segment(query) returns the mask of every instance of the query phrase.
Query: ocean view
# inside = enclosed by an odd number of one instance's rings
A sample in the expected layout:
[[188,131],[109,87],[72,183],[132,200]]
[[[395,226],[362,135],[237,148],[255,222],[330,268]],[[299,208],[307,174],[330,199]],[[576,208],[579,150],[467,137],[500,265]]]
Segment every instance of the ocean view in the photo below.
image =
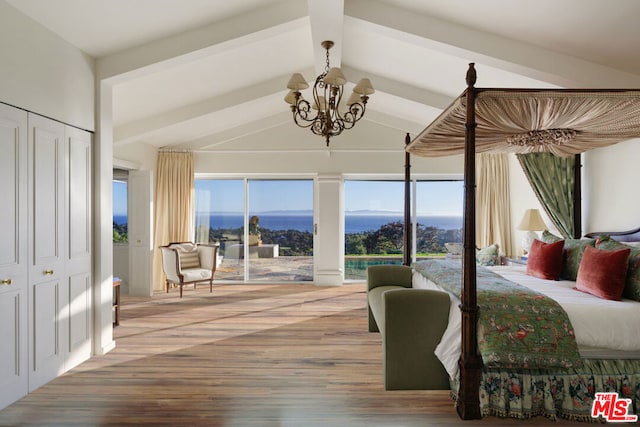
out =
[[[259,223],[260,227],[272,230],[294,230],[312,232],[313,228],[313,215],[261,214]],[[345,233],[358,233],[378,230],[381,226],[393,222],[403,221],[403,215],[364,215],[360,214],[354,215],[346,214],[345,219]],[[206,216],[199,216],[195,226],[209,223],[210,227],[215,229],[228,228],[237,228],[243,226],[243,216],[235,214],[222,214],[210,218]],[[424,226],[430,226],[446,230],[462,228],[462,216],[418,216],[418,223]],[[114,216],[114,221],[118,224],[127,224],[127,216]]]

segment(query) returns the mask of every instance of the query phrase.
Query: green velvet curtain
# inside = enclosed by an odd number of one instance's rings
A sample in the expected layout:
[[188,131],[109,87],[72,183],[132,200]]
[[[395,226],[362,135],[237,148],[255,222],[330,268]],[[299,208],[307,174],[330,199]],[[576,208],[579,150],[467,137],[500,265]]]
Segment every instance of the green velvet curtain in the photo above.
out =
[[560,233],[566,238],[574,238],[574,179],[575,157],[561,157],[548,153],[530,153],[528,154],[518,154],[517,156],[523,170],[543,208]]

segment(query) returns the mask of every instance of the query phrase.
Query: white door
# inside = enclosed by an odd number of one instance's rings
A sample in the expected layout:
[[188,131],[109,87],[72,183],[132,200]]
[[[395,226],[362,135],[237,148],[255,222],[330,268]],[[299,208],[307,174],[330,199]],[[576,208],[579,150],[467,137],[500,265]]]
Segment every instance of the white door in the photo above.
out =
[[29,248],[29,309],[30,313],[29,340],[29,391],[33,390],[64,372],[64,363],[65,351],[68,346],[68,307],[68,285],[64,270],[65,264],[65,214],[64,125],[37,115],[30,114],[28,142],[29,152],[29,219],[30,225]]
[[27,190],[27,113],[0,103],[0,191],[2,195],[3,206],[0,210],[0,409],[26,395],[28,390],[27,315]]
[[67,126],[65,130],[66,151],[68,161],[66,167],[67,196],[68,204],[66,219],[67,241],[67,253],[65,271],[68,281],[69,320],[68,325],[68,345],[65,364],[65,371],[88,359],[91,353],[91,244],[91,133]]
[[151,218],[153,218],[152,206],[153,186],[153,179],[150,171],[137,171],[131,170],[128,176],[128,207],[129,267],[129,295],[140,296],[153,296],[152,265],[153,253],[152,236],[151,231],[152,227]]

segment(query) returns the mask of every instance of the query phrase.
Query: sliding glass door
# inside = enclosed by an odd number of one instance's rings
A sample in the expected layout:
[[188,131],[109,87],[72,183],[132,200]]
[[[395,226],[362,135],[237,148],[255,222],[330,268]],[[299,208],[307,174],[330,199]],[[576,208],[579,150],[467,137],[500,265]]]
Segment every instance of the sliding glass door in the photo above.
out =
[[221,261],[215,276],[216,280],[282,282],[313,280],[313,180],[211,179],[196,179],[196,242],[220,242]]
[[272,282],[289,281],[313,281],[313,180],[248,180],[248,214],[247,218],[248,230],[248,279],[252,281],[268,281]]
[[417,181],[415,194],[416,220],[414,251],[417,257],[443,256],[446,252],[445,243],[462,243],[463,205],[463,181],[456,180],[454,181]]
[[401,264],[403,251],[404,199],[404,182],[398,181],[346,180],[344,185],[345,207],[345,280],[365,280],[368,266],[380,264]]
[[[368,266],[380,264],[401,264],[404,245],[404,181],[346,180],[345,185],[345,280],[365,280]],[[463,182],[456,180],[451,181],[412,181],[412,252],[418,258],[445,256],[445,243],[461,242],[462,234],[462,218]]]
[[196,242],[204,243],[215,242],[220,244],[219,255],[222,261],[219,265],[215,274],[215,280],[244,280],[243,232],[244,228],[244,213],[245,199],[244,192],[245,184],[243,179],[196,179],[195,184],[195,226]]

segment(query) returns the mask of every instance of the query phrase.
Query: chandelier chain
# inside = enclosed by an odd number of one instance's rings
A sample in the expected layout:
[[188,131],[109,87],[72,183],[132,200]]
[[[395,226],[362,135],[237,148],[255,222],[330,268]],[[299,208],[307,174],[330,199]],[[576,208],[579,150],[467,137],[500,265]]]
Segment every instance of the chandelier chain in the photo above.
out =
[[326,62],[325,71],[327,74],[330,70],[330,61],[329,50],[327,47],[326,52]]

